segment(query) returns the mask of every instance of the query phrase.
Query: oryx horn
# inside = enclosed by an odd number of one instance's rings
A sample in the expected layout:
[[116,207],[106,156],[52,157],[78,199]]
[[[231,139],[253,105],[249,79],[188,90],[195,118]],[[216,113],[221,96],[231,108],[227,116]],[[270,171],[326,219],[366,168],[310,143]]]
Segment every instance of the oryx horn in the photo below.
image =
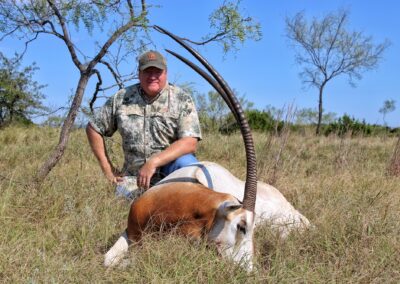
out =
[[[169,36],[181,45],[193,55],[210,73],[214,77],[220,88],[215,88],[225,100],[225,98],[229,101],[228,105],[233,112],[236,119],[239,124],[244,141],[246,154],[247,166],[245,189],[243,201],[243,207],[250,211],[254,211],[256,199],[257,187],[257,178],[256,159],[253,140],[250,129],[242,108],[228,85],[216,70],[196,51],[180,38],[166,30],[158,26],[153,26],[156,30]],[[187,64],[192,68],[202,76],[214,86],[210,81],[201,74],[202,73],[207,74],[203,72],[199,72],[200,68],[193,68],[194,64]],[[191,61],[183,60],[184,64]],[[183,56],[179,56],[178,59],[182,60]],[[222,93],[220,89],[223,89]]]

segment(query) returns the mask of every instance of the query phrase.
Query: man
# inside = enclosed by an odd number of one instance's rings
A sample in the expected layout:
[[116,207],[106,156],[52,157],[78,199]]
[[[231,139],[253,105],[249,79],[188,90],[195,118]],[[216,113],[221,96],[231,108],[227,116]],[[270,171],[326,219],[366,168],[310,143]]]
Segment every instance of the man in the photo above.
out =
[[[158,51],[149,51],[139,56],[139,83],[120,90],[115,95],[111,97],[89,123],[86,129],[89,143],[107,179],[113,183],[118,184],[124,181],[124,176],[135,176],[139,188],[145,189],[173,171],[183,166],[198,162],[193,154],[196,150],[197,143],[201,138],[200,126],[196,110],[191,96],[178,87],[167,83],[167,67],[165,58]],[[104,143],[104,136],[110,137],[118,130],[121,135],[125,159],[121,173],[117,172],[109,160]]]

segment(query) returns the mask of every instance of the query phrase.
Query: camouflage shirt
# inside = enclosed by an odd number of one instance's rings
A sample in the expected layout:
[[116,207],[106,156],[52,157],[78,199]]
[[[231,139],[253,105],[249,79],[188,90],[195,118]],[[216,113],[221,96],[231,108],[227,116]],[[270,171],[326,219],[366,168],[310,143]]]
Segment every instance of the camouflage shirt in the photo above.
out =
[[104,136],[111,137],[118,130],[122,137],[123,149],[125,157],[123,169],[124,175],[131,175],[136,176],[138,171],[141,167],[151,156],[164,150],[175,141],[184,137],[195,137],[201,140],[201,133],[198,116],[191,96],[178,87],[170,84],[165,87],[151,103],[147,101],[139,84],[135,84],[119,91],[107,101],[103,107],[98,111],[90,122],[92,127],[99,133]]

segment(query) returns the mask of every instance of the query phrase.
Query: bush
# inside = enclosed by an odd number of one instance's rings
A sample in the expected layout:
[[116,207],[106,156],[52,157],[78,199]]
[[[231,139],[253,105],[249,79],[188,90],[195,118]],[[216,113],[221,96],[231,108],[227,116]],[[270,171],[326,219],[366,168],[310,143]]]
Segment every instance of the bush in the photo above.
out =
[[339,136],[343,136],[349,134],[352,136],[360,135],[369,136],[373,133],[373,125],[367,124],[364,119],[361,123],[358,119],[352,118],[346,114],[345,114],[336,121],[329,124],[325,127],[323,132],[326,136],[332,133],[334,133]]
[[[278,133],[283,129],[284,123],[283,121],[278,121],[268,112],[257,110],[249,110],[245,111],[245,115],[248,121],[250,127],[253,131],[266,132],[277,131]],[[219,132],[223,134],[230,134],[235,132],[239,130],[239,126],[234,118],[232,114],[229,114],[225,121],[225,123],[219,128]]]

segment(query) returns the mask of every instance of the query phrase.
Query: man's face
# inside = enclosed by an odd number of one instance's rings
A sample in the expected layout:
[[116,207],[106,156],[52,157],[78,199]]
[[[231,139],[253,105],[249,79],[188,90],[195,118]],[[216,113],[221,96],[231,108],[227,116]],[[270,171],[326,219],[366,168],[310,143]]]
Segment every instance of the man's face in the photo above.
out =
[[149,97],[154,97],[165,87],[167,80],[167,70],[163,70],[155,67],[149,67],[142,71],[139,71],[139,78],[140,84],[142,88]]

